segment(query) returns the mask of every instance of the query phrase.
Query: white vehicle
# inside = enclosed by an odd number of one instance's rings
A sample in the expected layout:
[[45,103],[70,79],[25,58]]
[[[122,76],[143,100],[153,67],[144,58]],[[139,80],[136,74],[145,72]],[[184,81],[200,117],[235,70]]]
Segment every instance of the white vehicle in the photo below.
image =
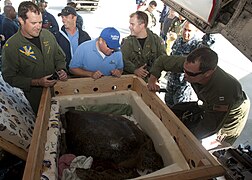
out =
[[81,9],[92,11],[96,10],[98,8],[99,0],[84,0],[86,1],[78,0],[76,0],[71,2],[77,3],[76,4],[76,10],[83,10]]
[[204,32],[209,33],[219,33],[223,35],[227,39],[249,59],[252,61],[252,0],[164,0],[165,3],[170,7],[174,9],[179,13]]

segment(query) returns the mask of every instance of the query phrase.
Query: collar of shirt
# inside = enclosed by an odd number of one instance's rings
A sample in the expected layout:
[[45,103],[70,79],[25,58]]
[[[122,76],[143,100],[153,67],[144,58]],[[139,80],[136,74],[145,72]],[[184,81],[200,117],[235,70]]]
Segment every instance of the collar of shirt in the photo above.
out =
[[73,55],[76,50],[79,44],[78,43],[79,36],[79,32],[78,28],[76,28],[76,32],[72,35],[66,31],[67,33],[68,38],[70,42],[73,52]]

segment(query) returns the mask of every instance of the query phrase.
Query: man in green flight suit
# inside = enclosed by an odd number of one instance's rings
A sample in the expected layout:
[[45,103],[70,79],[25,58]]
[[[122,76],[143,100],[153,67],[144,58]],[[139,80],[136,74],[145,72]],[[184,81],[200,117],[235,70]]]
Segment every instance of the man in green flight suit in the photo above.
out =
[[130,27],[131,35],[123,39],[121,49],[123,55],[124,63],[124,74],[134,74],[139,77],[146,79],[149,73],[149,71],[155,59],[161,55],[166,54],[165,47],[163,40],[156,34],[147,28],[148,22],[148,15],[141,11],[137,11],[130,15]]
[[[217,54],[209,48],[205,47],[201,47],[191,52],[186,58],[182,57],[172,58],[168,56],[162,56],[158,58],[150,71],[151,75],[148,81],[148,86],[149,90],[155,91],[159,90],[159,86],[156,83],[160,75],[162,70],[177,72],[185,72],[185,79],[190,82],[194,90],[198,97],[198,99],[202,101],[202,105],[193,107],[195,108],[193,109],[189,106],[185,106],[184,113],[185,111],[184,117],[187,115],[192,114],[191,119],[185,119],[184,123],[198,139],[202,139],[216,133],[220,137],[225,137],[225,141],[232,145],[239,136],[243,129],[247,120],[250,107],[250,102],[242,88],[240,82],[217,66],[218,60]],[[191,123],[186,121],[196,120]],[[189,113],[187,108],[191,109]],[[201,109],[201,111],[197,110]]]
[[20,28],[17,33],[12,36],[4,45],[2,56],[3,63],[2,64],[2,73],[4,80],[12,86],[17,87],[23,90],[26,97],[30,103],[35,113],[37,113],[43,88],[44,87],[53,87],[57,81],[57,79],[50,79],[50,76],[57,70],[59,80],[67,80],[67,75],[65,71],[66,67],[65,54],[59,46],[53,34],[47,30],[42,28],[42,15],[37,5],[30,1],[25,1],[20,4],[18,10],[18,17],[20,24]]

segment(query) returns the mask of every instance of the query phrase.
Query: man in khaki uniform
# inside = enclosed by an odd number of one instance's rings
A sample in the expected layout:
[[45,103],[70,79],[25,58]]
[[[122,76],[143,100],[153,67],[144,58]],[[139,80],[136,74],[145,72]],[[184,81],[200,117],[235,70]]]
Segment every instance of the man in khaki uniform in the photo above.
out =
[[150,69],[156,58],[162,55],[166,54],[163,40],[156,34],[147,28],[148,22],[148,18],[147,14],[141,11],[137,11],[130,15],[130,27],[131,35],[123,39],[121,49],[123,55],[124,63],[124,74],[134,74],[142,78],[147,78]]
[[[176,58],[167,56],[162,56],[157,59],[151,71],[151,75],[148,82],[149,89],[155,91],[159,90],[159,87],[156,82],[160,75],[162,70],[177,72],[185,72],[185,79],[190,82],[199,99],[204,103],[200,106],[197,105],[193,107],[186,105],[181,119],[184,123],[199,140],[214,134],[218,133],[219,137],[225,137],[225,141],[232,145],[239,136],[243,129],[247,120],[250,107],[250,103],[239,82],[233,77],[217,66],[218,60],[217,54],[209,48],[205,47],[201,47],[191,52],[186,58],[181,56]],[[184,118],[189,115],[190,115],[190,118]]]

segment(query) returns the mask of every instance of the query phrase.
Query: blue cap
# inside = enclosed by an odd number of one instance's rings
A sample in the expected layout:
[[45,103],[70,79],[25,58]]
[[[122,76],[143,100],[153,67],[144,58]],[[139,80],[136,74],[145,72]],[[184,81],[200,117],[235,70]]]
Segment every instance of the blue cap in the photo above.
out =
[[112,27],[108,27],[104,29],[103,30],[100,35],[101,38],[105,40],[108,47],[112,49],[118,49],[120,46],[119,42],[120,38],[120,34],[119,31]]

